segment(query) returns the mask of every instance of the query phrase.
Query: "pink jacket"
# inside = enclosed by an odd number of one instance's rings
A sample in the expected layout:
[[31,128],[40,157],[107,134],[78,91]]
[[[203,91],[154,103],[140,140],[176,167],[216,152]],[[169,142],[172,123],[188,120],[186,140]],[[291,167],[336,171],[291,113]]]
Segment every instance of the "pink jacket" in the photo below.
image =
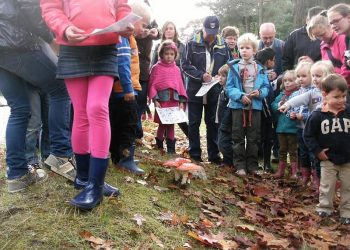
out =
[[148,95],[151,100],[156,96],[158,91],[162,91],[168,89],[172,89],[176,91],[179,95],[187,98],[187,95],[182,78],[181,72],[178,66],[177,67],[175,62],[169,64],[165,63],[160,60],[152,67],[150,75],[149,84]]
[[88,33],[90,33],[95,29],[100,28],[104,28],[122,18],[131,12],[131,9],[126,0],[41,0],[42,15],[48,26],[56,35],[57,43],[64,45],[80,46],[95,45],[106,45],[119,43],[119,35],[116,33],[111,33],[93,36],[79,43],[71,44],[66,40],[64,33],[67,28],[72,25],[84,30]]
[[346,67],[344,63],[345,62],[344,53],[346,49],[345,35],[339,35],[335,32],[333,31],[332,37],[330,41],[326,43],[322,40],[320,47],[321,47],[321,51],[322,59],[325,60],[330,60],[327,53],[327,48],[329,48],[333,57],[343,63],[342,67],[335,67],[334,65],[335,71],[336,73],[340,74],[346,79],[349,86],[350,86],[350,72]]

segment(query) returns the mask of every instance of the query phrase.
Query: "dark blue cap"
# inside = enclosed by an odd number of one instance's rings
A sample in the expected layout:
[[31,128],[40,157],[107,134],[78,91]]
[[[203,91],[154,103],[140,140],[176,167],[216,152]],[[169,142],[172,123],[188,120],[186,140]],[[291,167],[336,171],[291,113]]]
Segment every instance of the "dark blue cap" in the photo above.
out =
[[204,21],[203,26],[206,33],[206,34],[211,35],[217,35],[219,30],[219,20],[217,16],[207,16]]

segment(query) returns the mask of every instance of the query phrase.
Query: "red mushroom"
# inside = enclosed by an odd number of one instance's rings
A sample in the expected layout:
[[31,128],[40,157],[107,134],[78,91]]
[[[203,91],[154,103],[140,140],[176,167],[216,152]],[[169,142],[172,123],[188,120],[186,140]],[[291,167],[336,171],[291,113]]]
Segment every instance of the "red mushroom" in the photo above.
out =
[[193,172],[196,172],[202,170],[202,167],[193,163],[183,163],[182,165],[177,168],[175,168],[175,181],[177,181],[179,180],[181,176],[180,172],[182,172],[182,176],[181,185],[185,185],[187,183],[189,184]]

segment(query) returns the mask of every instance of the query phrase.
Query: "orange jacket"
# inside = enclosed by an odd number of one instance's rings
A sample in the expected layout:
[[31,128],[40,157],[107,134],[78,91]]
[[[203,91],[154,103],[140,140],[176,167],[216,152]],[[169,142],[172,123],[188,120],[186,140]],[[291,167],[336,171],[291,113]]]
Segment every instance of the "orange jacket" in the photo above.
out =
[[[130,45],[131,51],[131,79],[133,86],[134,90],[139,91],[143,90],[142,89],[139,80],[140,71],[139,62],[138,49],[136,41],[134,36],[130,36],[128,40]],[[113,90],[114,92],[121,93],[123,92],[119,79],[114,83]]]

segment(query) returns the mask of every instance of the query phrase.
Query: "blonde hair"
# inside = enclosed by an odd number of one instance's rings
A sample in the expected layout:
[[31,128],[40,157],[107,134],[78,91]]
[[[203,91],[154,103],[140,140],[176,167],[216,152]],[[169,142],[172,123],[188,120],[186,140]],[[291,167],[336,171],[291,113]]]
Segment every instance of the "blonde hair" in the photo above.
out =
[[258,40],[257,36],[252,33],[245,33],[239,37],[237,42],[238,46],[238,47],[242,44],[250,44],[253,48],[254,52],[257,52],[258,46]]
[[334,67],[331,61],[327,60],[321,60],[323,61],[318,61],[312,65],[310,71],[318,67],[320,69],[321,69],[325,76],[330,75],[328,74],[333,74],[335,71]]
[[220,76],[227,76],[229,71],[229,67],[228,64],[225,64],[219,68],[218,73]]
[[295,81],[297,77],[296,75],[296,71],[294,70],[286,70],[283,74],[282,81],[282,85],[281,83],[280,89],[283,90],[285,88],[284,83],[286,75],[288,74],[292,76],[294,80]]
[[308,35],[309,36],[311,40],[317,40],[317,39],[312,32],[314,31],[312,30],[319,28],[330,28],[329,21],[328,23],[328,18],[322,15],[317,15],[313,17],[312,17],[308,24],[306,28]]
[[146,4],[143,0],[129,0],[128,4],[131,8],[133,13],[134,13],[142,18],[145,23],[150,24],[151,22],[152,12],[150,6]]
[[309,74],[310,75],[311,75],[310,71],[313,64],[314,63],[311,63],[307,61],[302,61],[298,63],[295,69],[296,75],[298,72],[299,71],[304,68],[307,68],[307,70]]

